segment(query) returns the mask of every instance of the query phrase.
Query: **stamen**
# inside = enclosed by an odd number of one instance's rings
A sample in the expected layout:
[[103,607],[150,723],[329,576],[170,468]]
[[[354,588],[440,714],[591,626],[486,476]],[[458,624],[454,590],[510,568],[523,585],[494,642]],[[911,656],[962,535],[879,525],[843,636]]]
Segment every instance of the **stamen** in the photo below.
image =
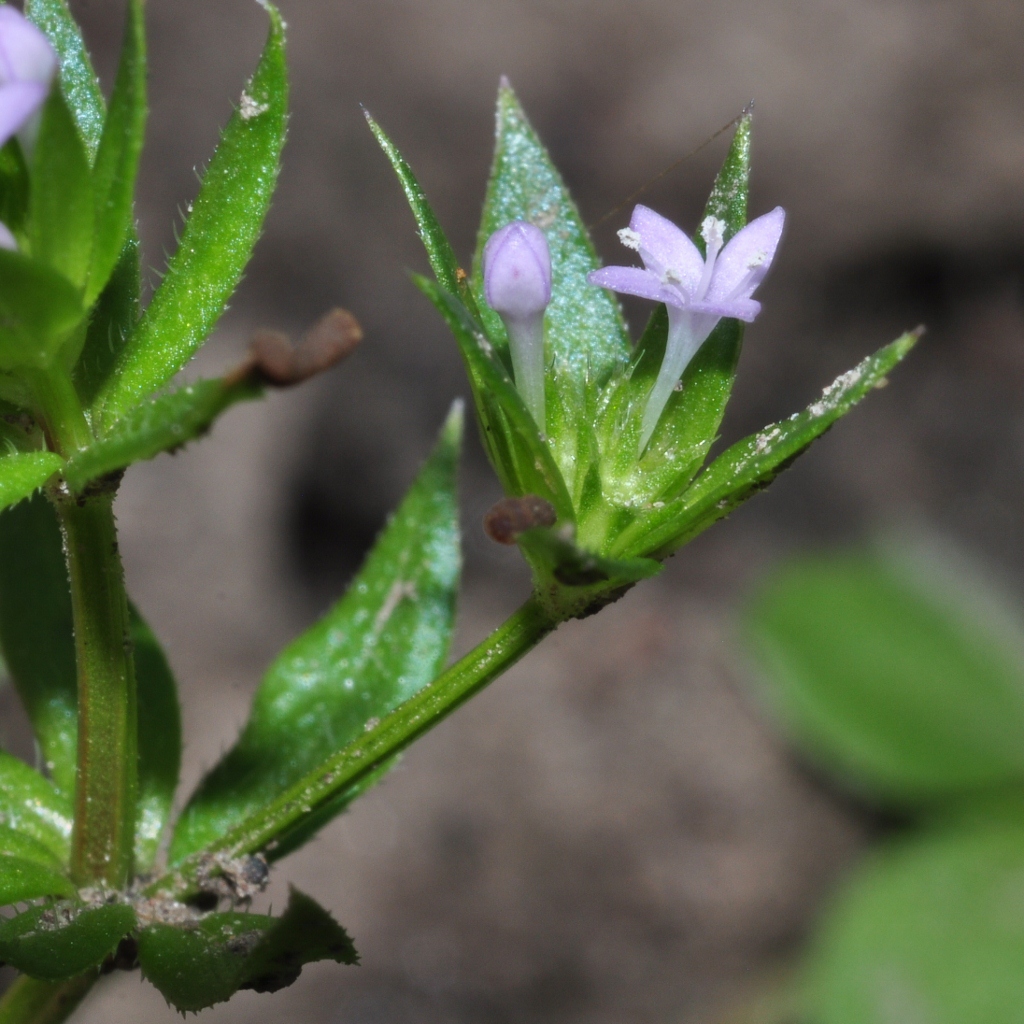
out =
[[639,233],[627,227],[617,232],[621,244],[628,248],[636,251],[640,251],[641,239]]
[[709,215],[702,223],[700,230],[706,244],[706,255],[704,267],[701,279],[692,297],[698,302],[704,298],[710,285],[717,257],[724,243],[725,222],[715,217]]
[[766,261],[766,254],[760,253],[749,261],[747,272],[725,298],[724,302],[730,302],[739,297],[747,297],[759,281],[760,269]]
[[715,248],[716,252],[721,249],[724,242],[724,237],[725,223],[721,220],[713,216],[707,216],[701,224],[701,234],[704,239],[708,249]]

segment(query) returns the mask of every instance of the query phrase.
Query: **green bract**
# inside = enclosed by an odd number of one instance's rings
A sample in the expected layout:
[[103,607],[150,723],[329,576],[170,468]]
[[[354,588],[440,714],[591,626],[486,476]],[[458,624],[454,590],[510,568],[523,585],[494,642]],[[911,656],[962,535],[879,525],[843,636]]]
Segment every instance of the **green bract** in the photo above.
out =
[[[648,447],[637,457],[641,415],[665,348],[667,325],[664,307],[657,308],[640,342],[631,350],[619,307],[608,292],[587,283],[586,275],[600,266],[594,248],[568,191],[510,89],[504,82],[498,96],[495,154],[471,277],[467,280],[408,164],[372,118],[369,123],[394,167],[414,213],[436,280],[414,279],[451,327],[466,363],[485,448],[509,496],[536,495],[554,506],[556,525],[524,531],[517,540],[534,571],[536,596],[555,621],[592,612],[640,579],[658,572],[659,562],[763,486],[884,378],[914,344],[917,335],[907,335],[837,380],[807,411],[737,444],[701,472],[718,431],[732,387],[742,340],[742,324],[723,319],[685,372],[682,389],[672,396]],[[552,300],[546,312],[546,436],[542,436],[515,387],[504,325],[485,300],[481,262],[483,246],[492,233],[515,220],[529,221],[546,234],[552,265]],[[752,119],[743,115],[704,213],[723,222],[726,240],[746,223]]]
[[314,901],[293,889],[284,915],[280,918],[244,913],[213,913],[187,928],[154,923],[140,932],[139,959],[143,973],[179,1012],[197,1011],[230,998],[239,988],[272,993],[293,983],[306,963],[327,959],[344,964],[356,964],[359,958],[348,934]]

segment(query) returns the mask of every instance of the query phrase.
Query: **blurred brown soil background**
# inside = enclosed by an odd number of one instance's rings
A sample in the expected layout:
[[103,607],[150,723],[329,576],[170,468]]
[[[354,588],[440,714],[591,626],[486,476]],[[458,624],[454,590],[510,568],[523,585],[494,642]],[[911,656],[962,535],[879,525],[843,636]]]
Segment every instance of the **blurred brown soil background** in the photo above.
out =
[[[757,101],[752,214],[785,205],[790,226],[746,347],[724,437],[734,438],[807,404],[829,380],[905,328],[926,322],[930,333],[906,366],[772,488],[675,558],[662,576],[594,619],[570,625],[412,751],[394,776],[275,873],[271,900],[281,906],[289,880],[319,898],[356,935],[363,967],[308,967],[294,988],[269,998],[243,994],[203,1019],[358,1023],[714,1022],[796,952],[822,900],[879,824],[796,761],[749,703],[734,622],[744,595],[776,560],[812,545],[859,540],[882,528],[937,530],[993,566],[1011,589],[1024,590],[1024,415],[1024,9],[1017,0],[720,0],[381,0],[375,3],[281,0],[290,28],[294,112],[281,186],[255,261],[221,328],[190,372],[214,373],[236,361],[255,327],[300,331],[336,303],[358,315],[368,339],[348,364],[312,385],[230,413],[203,444],[130,471],[118,504],[130,590],[165,643],[181,683],[187,744],[186,792],[234,738],[262,670],[277,649],[337,596],[427,451],[450,399],[467,391],[453,342],[404,273],[426,265],[403,199],[358,110],[364,102],[411,160],[463,260],[469,260],[490,156],[493,98],[500,73],[508,74],[591,223],[734,116],[752,96]],[[150,0],[152,115],[138,211],[152,281],[174,243],[173,227],[261,48],[266,18],[250,0]],[[466,569],[457,650],[465,650],[525,597],[527,580],[514,555],[485,540],[479,521],[499,492],[472,436],[463,474]],[[692,229],[726,143],[721,139],[652,188],[644,201]],[[126,975],[94,995],[80,1021],[173,1021],[159,994]],[[121,3],[74,2],[109,83],[120,33]],[[596,232],[605,260],[619,262],[625,210]],[[16,746],[18,724],[4,696],[4,734]],[[648,310],[628,307],[636,329]]]

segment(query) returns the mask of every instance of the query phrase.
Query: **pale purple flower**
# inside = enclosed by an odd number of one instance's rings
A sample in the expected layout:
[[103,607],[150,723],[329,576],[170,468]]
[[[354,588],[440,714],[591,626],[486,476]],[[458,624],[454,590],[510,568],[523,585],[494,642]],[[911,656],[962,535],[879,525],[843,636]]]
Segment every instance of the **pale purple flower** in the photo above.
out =
[[0,248],[15,251],[19,249],[15,238],[7,226],[0,221]]
[[618,232],[622,243],[638,252],[645,267],[606,267],[587,275],[590,283],[667,304],[669,327],[665,356],[659,375],[648,398],[641,427],[640,452],[644,452],[663,411],[684,370],[721,318],[728,317],[753,322],[762,305],[751,297],[771,266],[786,217],[781,206],[747,224],[723,247],[725,223],[714,217],[707,217],[700,227],[707,254],[705,259],[690,238],[678,226],[641,204],[635,208],[629,227]]
[[542,434],[545,428],[544,365],[544,312],[551,299],[551,260],[546,238],[540,229],[526,221],[514,221],[492,234],[484,247],[483,256],[484,291],[487,302],[500,316],[507,330],[516,385]]
[[30,147],[34,140],[38,114],[47,96],[58,66],[57,56],[45,35],[12,6],[0,6],[0,147],[16,134],[21,133],[23,146]]

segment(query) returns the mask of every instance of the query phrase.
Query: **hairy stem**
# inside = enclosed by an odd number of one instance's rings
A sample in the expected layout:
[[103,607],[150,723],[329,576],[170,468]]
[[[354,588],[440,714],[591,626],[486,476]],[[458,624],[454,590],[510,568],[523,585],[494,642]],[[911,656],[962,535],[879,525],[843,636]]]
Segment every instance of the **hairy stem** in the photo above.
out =
[[376,727],[342,750],[290,788],[267,807],[255,813],[206,850],[187,859],[170,874],[154,883],[147,892],[183,896],[195,890],[196,877],[212,853],[235,857],[266,850],[271,853],[276,843],[342,794],[354,789],[377,769],[453,712],[454,710],[513,665],[556,627],[556,623],[533,597],[488,638],[379,723]]
[[57,512],[63,533],[70,578],[75,636],[78,691],[78,759],[71,861],[72,877],[81,885],[100,881],[118,889],[126,886],[131,876],[137,788],[137,718],[135,677],[130,641],[128,607],[113,515],[113,494],[106,493],[82,499],[57,501]]
[[96,970],[62,982],[46,982],[24,976],[18,977],[0,999],[0,1024],[59,1024],[68,1018],[92,987],[99,975]]
[[38,411],[45,425],[52,447],[67,458],[80,449],[87,447],[93,439],[91,430],[70,377],[61,371],[38,371],[26,374],[33,392]]

